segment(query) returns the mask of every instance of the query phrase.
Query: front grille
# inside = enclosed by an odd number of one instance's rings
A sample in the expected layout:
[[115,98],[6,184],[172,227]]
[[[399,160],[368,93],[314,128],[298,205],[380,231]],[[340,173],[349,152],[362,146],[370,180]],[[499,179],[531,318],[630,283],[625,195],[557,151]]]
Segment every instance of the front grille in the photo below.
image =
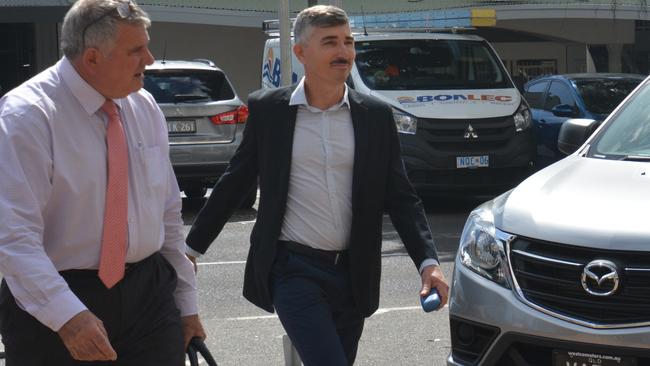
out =
[[553,354],[555,350],[559,350],[615,356],[632,358],[636,361],[635,365],[641,366],[650,365],[650,353],[649,349],[627,348],[602,344],[595,344],[579,343],[578,340],[572,341],[566,341],[546,338],[516,333],[505,333],[496,343],[489,354],[481,361],[481,366],[545,366],[554,365]]
[[[517,238],[510,244],[510,257],[513,273],[523,296],[528,301],[556,314],[576,320],[587,325],[610,327],[644,323],[650,322],[650,252],[641,252],[595,249],[548,242],[525,238]],[[609,260],[617,266],[620,279],[618,290],[609,296],[597,296],[589,294],[582,286],[581,279],[585,265],[596,259]]]
[[[511,138],[516,133],[512,116],[503,117],[476,119],[434,119],[418,118],[418,137],[424,139],[433,148],[437,150],[453,152],[466,151],[492,151],[506,145]],[[464,138],[465,134],[470,124],[477,138]]]

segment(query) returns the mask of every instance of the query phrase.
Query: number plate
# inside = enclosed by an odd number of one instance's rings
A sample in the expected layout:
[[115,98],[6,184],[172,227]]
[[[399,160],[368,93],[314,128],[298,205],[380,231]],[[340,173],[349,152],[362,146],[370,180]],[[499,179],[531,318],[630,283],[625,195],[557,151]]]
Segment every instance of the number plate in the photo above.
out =
[[583,352],[559,350],[553,350],[553,360],[554,358],[553,366],[637,366],[637,362],[635,358],[631,357],[616,356],[610,355],[605,355],[588,352]]
[[456,164],[457,168],[466,168],[489,167],[489,155],[484,155],[482,156],[474,156],[456,157]]
[[196,133],[196,126],[195,121],[191,120],[189,121],[167,121],[168,131],[170,133]]

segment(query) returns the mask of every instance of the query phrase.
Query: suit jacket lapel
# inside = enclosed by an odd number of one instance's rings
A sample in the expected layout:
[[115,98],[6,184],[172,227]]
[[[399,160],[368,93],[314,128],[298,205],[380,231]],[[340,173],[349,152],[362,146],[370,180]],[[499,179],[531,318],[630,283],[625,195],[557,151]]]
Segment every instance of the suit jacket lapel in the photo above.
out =
[[349,88],[348,96],[352,121],[354,130],[355,144],[355,152],[353,172],[352,195],[353,212],[358,191],[360,189],[363,178],[363,168],[367,163],[367,156],[369,136],[367,109],[358,93]]

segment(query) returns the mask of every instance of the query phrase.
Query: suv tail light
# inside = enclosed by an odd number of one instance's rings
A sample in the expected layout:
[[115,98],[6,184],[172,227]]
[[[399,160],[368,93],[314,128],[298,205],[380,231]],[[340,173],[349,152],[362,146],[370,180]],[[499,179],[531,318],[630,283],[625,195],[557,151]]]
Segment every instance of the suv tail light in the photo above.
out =
[[210,117],[211,122],[215,125],[242,124],[245,123],[248,117],[249,112],[247,105],[241,105],[237,109],[230,111],[226,112]]

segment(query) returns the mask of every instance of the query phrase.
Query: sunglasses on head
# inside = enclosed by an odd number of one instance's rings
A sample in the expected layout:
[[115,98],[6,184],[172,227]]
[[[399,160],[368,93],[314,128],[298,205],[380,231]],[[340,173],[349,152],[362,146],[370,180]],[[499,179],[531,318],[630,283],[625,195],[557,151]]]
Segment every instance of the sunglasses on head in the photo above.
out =
[[103,14],[85,26],[82,32],[82,41],[85,47],[86,31],[92,26],[96,24],[108,16],[111,16],[117,19],[126,20],[134,17],[136,9],[134,3],[130,0],[126,2],[121,2],[118,6],[112,9],[107,11]]

